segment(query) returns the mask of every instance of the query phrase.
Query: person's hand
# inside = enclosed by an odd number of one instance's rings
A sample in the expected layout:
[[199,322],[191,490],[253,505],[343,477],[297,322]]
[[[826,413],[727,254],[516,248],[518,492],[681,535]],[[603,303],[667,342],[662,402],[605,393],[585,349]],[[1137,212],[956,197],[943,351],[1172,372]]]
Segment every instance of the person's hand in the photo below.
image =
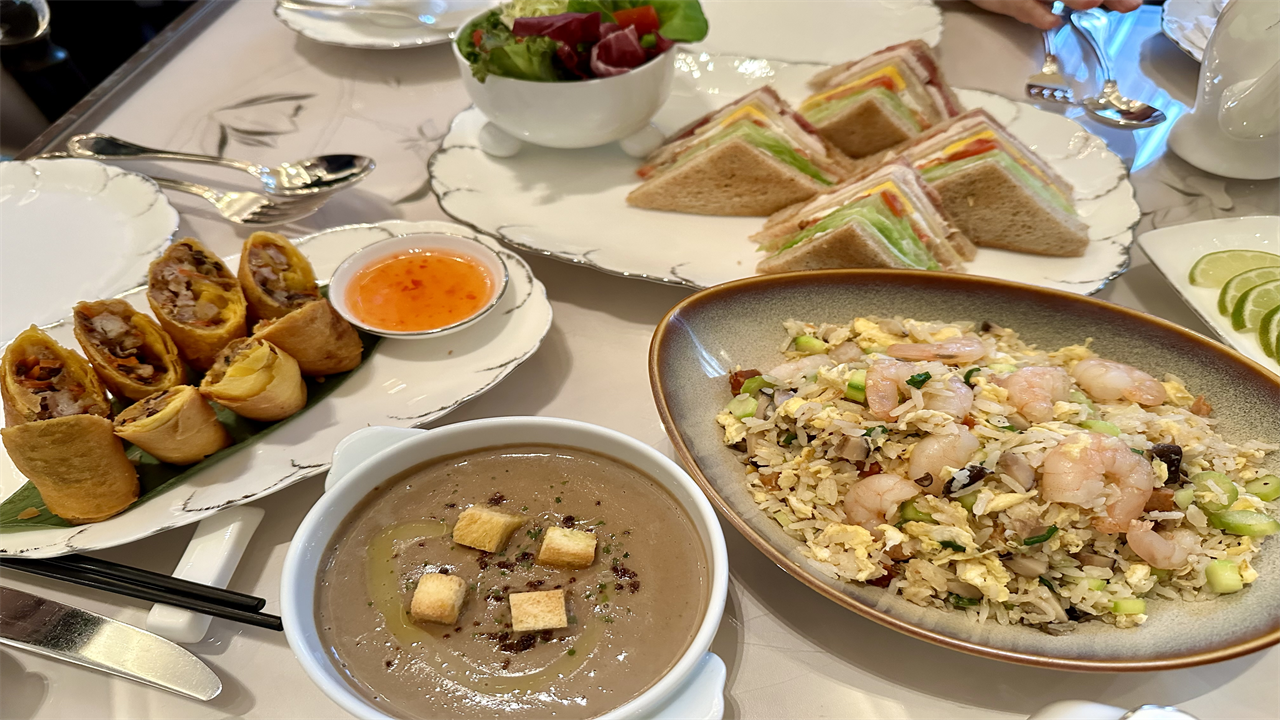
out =
[[[1010,16],[1019,21],[1036,27],[1042,30],[1050,30],[1059,26],[1063,20],[1051,12],[1051,2],[1038,0],[970,0],[974,5],[991,12]],[[1142,0],[1063,0],[1065,6],[1075,10],[1088,10],[1100,6],[1106,9],[1123,13],[1131,12],[1142,6]]]

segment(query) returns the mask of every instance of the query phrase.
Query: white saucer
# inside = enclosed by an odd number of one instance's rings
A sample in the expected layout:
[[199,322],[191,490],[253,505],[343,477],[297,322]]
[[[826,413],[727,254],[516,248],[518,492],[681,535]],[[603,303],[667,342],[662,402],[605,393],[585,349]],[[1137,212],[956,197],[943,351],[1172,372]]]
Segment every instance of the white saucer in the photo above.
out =
[[[276,4],[274,14],[283,24],[303,36],[320,43],[345,47],[365,49],[397,49],[430,46],[448,42],[454,37],[457,27],[434,27],[422,25],[400,24],[393,19],[387,20],[351,13],[309,12],[286,8]],[[468,17],[486,6],[496,4],[491,0],[449,0],[451,14],[457,9],[462,17]],[[350,0],[350,4],[371,4],[366,1]],[[335,5],[348,3],[334,0]]]

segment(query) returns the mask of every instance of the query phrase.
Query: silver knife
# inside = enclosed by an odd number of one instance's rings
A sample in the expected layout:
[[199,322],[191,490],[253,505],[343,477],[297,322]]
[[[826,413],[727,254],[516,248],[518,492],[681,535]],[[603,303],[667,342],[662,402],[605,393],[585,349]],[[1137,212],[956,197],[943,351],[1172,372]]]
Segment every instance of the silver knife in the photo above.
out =
[[8,587],[0,587],[0,643],[109,673],[199,700],[210,700],[220,693],[222,684],[218,676],[194,655],[181,647],[156,635],[106,617]]

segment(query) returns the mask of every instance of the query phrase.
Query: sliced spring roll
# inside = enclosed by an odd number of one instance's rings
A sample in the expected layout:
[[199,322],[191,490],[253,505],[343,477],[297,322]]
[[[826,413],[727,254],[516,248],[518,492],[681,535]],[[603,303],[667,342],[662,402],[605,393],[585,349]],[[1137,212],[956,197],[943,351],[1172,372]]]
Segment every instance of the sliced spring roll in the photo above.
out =
[[135,309],[125,300],[114,299],[79,303],[74,308],[74,334],[100,379],[115,396],[135,401],[186,382],[186,371],[174,342],[154,320]]
[[101,382],[88,362],[75,352],[62,347],[48,335],[33,325],[18,335],[5,350],[0,375],[0,395],[3,399],[5,420],[9,426],[72,415],[87,414],[109,417],[111,409]]
[[301,410],[306,404],[306,388],[296,360],[269,342],[260,339],[242,338],[229,343],[201,382],[200,389],[201,394],[246,418],[263,421],[281,420]]
[[162,328],[171,336],[183,358],[195,368],[205,371],[213,364],[220,350],[232,340],[246,336],[246,303],[238,281],[218,258],[194,238],[187,238],[172,244],[161,257],[152,262],[149,273],[148,301]]
[[207,401],[193,386],[180,385],[147,397],[120,413],[114,422],[115,435],[135,445],[163,462],[179,465],[192,464],[231,444],[232,440]]
[[124,510],[138,498],[140,488],[135,468],[126,456],[121,441],[113,435],[111,421],[95,415],[80,414],[6,427],[0,433],[5,448],[18,470],[31,481],[52,513],[74,524],[83,524],[104,520]]
[[322,298],[306,304],[279,319],[261,321],[255,326],[253,337],[270,342],[296,359],[302,375],[319,376],[352,370],[361,363],[363,347],[356,330],[336,312],[328,300]]
[[240,259],[238,275],[252,317],[256,319],[274,319],[282,317],[308,303],[320,298],[313,269],[305,256],[283,235],[267,232],[255,232],[245,241]]

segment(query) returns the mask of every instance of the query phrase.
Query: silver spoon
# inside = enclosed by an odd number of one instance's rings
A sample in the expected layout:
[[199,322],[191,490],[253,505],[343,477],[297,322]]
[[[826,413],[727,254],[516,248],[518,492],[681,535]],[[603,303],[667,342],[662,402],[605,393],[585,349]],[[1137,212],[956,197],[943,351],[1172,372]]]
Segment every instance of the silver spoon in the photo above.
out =
[[325,155],[270,167],[222,157],[158,150],[139,146],[102,133],[76,135],[68,141],[67,148],[71,156],[99,160],[172,160],[207,163],[244,171],[256,177],[269,194],[287,196],[326,194],[354,185],[374,170],[375,164],[372,159],[364,156],[343,154]]
[[316,0],[277,0],[278,7],[306,12],[358,14],[392,18],[402,21],[407,25],[423,25],[442,30],[452,30],[477,11],[476,2],[461,3],[462,7],[450,11],[448,6],[460,4],[446,2],[442,0],[432,0],[425,5],[425,12],[418,12],[411,6],[399,8],[392,6],[361,5],[323,2]]
[[1161,110],[1145,103],[1128,98],[1120,94],[1110,63],[1100,44],[1092,26],[1096,23],[1103,22],[1099,17],[1091,12],[1068,12],[1072,24],[1085,38],[1097,58],[1104,77],[1103,88],[1099,94],[1083,99],[1082,104],[1089,116],[1105,124],[1124,129],[1138,129],[1151,127],[1164,122],[1167,118]]

